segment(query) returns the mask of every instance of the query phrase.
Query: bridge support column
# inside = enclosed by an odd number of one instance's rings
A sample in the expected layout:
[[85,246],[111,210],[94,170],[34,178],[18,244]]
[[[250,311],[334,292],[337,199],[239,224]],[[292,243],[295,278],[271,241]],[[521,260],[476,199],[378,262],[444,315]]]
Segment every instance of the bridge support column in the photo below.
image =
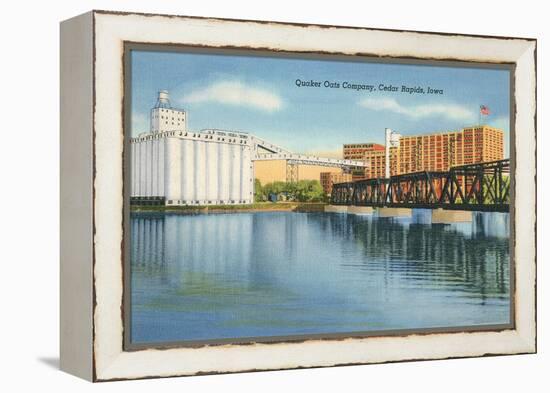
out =
[[386,207],[382,207],[378,209],[378,216],[381,217],[411,217],[412,215],[412,209],[408,208],[402,208]]
[[297,183],[299,178],[299,173],[298,175],[299,168],[298,164],[295,163],[288,160],[286,162],[286,182],[289,183]]
[[347,213],[348,211],[348,206],[344,205],[327,205],[324,207],[324,211],[328,213]]
[[435,209],[432,212],[432,224],[444,224],[464,222],[472,222],[472,211],[455,210]]
[[347,213],[351,214],[364,215],[369,215],[373,214],[373,208],[369,206],[356,206],[350,205],[352,206],[348,206]]

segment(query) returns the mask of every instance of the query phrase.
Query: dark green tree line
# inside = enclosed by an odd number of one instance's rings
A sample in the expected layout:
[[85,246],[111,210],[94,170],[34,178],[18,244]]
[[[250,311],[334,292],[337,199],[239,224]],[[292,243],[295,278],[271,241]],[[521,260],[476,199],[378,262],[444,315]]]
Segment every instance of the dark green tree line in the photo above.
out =
[[270,200],[270,195],[274,195],[278,196],[283,195],[289,200],[301,202],[323,202],[327,200],[327,196],[318,180],[301,180],[297,182],[287,182],[277,181],[263,185],[261,183],[258,179],[255,179],[255,201],[258,202]]

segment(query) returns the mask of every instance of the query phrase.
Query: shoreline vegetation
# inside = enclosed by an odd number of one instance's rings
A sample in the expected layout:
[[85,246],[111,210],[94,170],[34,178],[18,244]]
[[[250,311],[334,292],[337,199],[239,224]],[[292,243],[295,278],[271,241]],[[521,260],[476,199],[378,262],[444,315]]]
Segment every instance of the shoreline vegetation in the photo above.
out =
[[284,201],[289,202],[315,202],[319,203],[328,201],[328,197],[325,193],[323,188],[318,180],[300,180],[296,182],[289,182],[277,181],[263,185],[261,183],[259,179],[255,179],[254,190],[254,202],[264,202],[268,201],[275,202],[280,202]]
[[225,213],[263,212],[323,212],[327,203],[321,202],[300,202],[292,201],[290,202],[257,202],[252,204],[236,205],[221,205],[199,206],[142,205],[133,205],[129,208],[131,213],[147,212],[152,213],[156,212],[163,213],[196,214]]
[[231,205],[216,205],[200,206],[178,205],[146,205],[132,204],[129,210],[133,213],[142,212],[155,213],[153,212],[188,214],[227,213],[252,212],[323,212],[325,207],[328,203],[328,198],[318,180],[301,180],[297,182],[287,182],[277,181],[263,185],[258,179],[255,179],[255,188],[254,203],[249,204]]

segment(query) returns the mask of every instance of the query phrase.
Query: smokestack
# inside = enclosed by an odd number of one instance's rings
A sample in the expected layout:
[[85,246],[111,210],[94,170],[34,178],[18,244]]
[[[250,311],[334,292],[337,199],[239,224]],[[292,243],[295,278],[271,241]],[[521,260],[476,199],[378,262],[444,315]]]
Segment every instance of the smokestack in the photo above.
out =
[[386,127],[385,132],[385,178],[389,178],[391,173],[390,172],[390,147],[399,147],[400,141],[402,135]]
[[391,139],[392,131],[390,128],[386,128],[385,131],[385,178],[390,178],[390,151]]

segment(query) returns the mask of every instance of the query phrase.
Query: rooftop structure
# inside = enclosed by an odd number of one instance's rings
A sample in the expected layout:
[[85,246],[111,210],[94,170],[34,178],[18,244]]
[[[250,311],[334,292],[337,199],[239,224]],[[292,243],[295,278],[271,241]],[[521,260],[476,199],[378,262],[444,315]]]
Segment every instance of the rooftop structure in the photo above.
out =
[[169,97],[169,93],[165,90],[160,90],[158,94],[157,102],[150,112],[150,133],[156,133],[168,131],[187,131],[186,122],[187,124],[186,110],[172,108]]

